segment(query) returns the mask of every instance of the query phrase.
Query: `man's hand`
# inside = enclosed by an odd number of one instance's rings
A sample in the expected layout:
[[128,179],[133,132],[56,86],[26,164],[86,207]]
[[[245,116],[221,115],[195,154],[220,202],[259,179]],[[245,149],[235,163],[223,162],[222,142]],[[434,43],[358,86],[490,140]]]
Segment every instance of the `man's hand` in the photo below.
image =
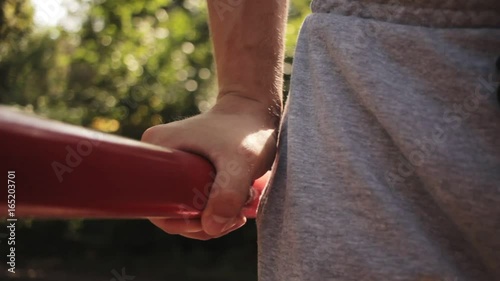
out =
[[260,177],[270,168],[276,152],[276,131],[281,116],[285,26],[287,13],[287,0],[208,0],[209,21],[213,42],[219,92],[217,103],[209,112],[184,120],[154,127],[144,132],[143,141],[200,154],[210,160],[217,170],[217,174],[200,221],[170,220],[155,219],[151,221],[167,232],[192,238],[205,240],[223,235],[242,226],[247,221],[241,214],[242,207],[249,198],[250,187],[254,179]]
[[245,224],[246,219],[241,213],[242,208],[249,198],[251,185],[255,179],[261,176],[271,167],[276,151],[276,131],[279,118],[263,103],[232,94],[225,94],[209,112],[187,119],[150,128],[144,134],[142,140],[153,144],[186,151],[202,155],[212,162],[217,172],[206,207],[202,214],[201,220],[165,219],[150,219],[153,223],[169,234],[179,234],[186,237],[204,240],[221,236],[234,230]]

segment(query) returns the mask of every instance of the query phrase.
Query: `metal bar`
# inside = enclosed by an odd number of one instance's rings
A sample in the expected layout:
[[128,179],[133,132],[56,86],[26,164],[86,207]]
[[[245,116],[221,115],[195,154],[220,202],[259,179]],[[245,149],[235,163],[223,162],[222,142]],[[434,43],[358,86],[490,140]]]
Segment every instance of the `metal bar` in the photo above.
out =
[[[63,218],[136,218],[151,217],[198,218],[205,205],[214,176],[214,168],[205,158],[189,153],[160,147],[63,123],[21,113],[5,107],[0,107],[0,170],[7,186],[7,171],[14,171],[15,178],[9,184],[14,183],[15,194],[15,217]],[[259,195],[244,208],[244,214],[250,218],[254,218],[261,193],[267,181],[267,175],[253,183]],[[8,203],[8,189],[5,185],[0,191],[5,195],[0,203],[0,214],[7,215]]]

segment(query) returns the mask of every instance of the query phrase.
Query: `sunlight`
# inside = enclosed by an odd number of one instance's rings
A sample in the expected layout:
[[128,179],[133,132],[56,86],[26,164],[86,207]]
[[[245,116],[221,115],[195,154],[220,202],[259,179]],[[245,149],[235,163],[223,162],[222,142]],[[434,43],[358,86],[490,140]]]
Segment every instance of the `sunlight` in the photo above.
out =
[[76,32],[79,30],[89,8],[89,4],[88,1],[67,0],[31,0],[34,10],[34,22],[37,27],[42,28],[47,28],[59,26],[63,27],[66,31]]

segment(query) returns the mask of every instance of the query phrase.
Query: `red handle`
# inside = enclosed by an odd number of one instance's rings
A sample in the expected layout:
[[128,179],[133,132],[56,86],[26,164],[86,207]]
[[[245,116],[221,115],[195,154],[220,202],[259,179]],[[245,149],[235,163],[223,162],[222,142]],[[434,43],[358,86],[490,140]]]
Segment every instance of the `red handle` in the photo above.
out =
[[[0,106],[0,171],[6,183],[9,171],[14,171],[15,199],[15,216],[66,218],[84,217],[89,218],[126,218],[149,217],[198,218],[205,205],[214,174],[214,168],[209,162],[200,156],[176,150],[168,149],[71,125],[27,115]],[[253,184],[258,193],[254,200],[244,208],[244,214],[250,218],[254,218],[261,193],[267,182],[267,174]],[[7,214],[7,200],[0,201],[0,214]],[[3,186],[0,191],[7,197],[7,186]]]

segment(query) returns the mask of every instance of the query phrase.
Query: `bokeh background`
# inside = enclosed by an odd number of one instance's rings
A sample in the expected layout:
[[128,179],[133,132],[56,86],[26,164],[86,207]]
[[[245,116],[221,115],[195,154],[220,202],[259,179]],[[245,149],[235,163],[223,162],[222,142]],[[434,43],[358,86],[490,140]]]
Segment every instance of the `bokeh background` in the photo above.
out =
[[[143,131],[153,125],[179,120],[208,110],[214,103],[217,90],[207,19],[206,0],[0,0],[0,103],[12,106],[47,117],[109,133],[139,139]],[[243,228],[223,238],[202,242],[165,234],[145,220],[80,220],[64,221],[22,220],[16,231],[16,275],[7,274],[5,261],[0,264],[0,279],[33,280],[110,280],[121,281],[113,272],[120,274],[123,270],[135,280],[256,280],[256,235],[255,222],[251,221]],[[302,21],[309,12],[310,0],[291,0],[288,20],[285,74],[285,96],[288,88],[296,39]],[[1,253],[7,253],[4,222],[0,227],[0,241]]]

